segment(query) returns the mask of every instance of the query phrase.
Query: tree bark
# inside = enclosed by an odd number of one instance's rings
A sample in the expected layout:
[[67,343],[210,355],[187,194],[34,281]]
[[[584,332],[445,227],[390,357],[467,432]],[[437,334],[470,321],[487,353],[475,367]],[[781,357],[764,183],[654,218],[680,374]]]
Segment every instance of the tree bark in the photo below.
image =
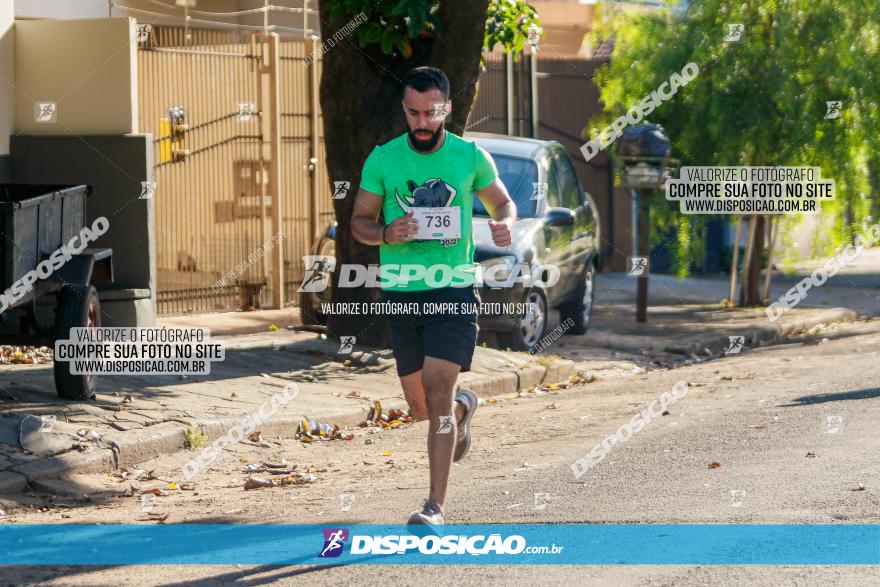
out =
[[773,255],[776,242],[776,238],[778,234],[782,220],[779,218],[768,217],[768,223],[769,243],[768,247],[767,272],[766,270],[762,299],[762,303],[769,303],[771,282],[772,278]]
[[731,258],[730,281],[729,293],[727,302],[731,306],[735,303],[734,298],[736,291],[737,276],[738,274],[739,247],[742,224],[742,216],[738,216]]
[[434,43],[431,65],[444,71],[450,80],[450,98],[452,102],[451,117],[446,126],[452,132],[461,135],[464,131],[476,93],[479,76],[488,6],[489,0],[444,0],[439,3],[438,17],[442,36]]
[[[345,198],[333,201],[337,223],[335,285],[341,264],[378,265],[378,247],[361,244],[352,236],[350,222],[363,163],[373,148],[405,132],[406,124],[401,104],[404,75],[413,67],[429,65],[443,69],[450,79],[450,92],[453,105],[447,128],[458,134],[463,131],[475,94],[489,0],[444,0],[439,7],[439,39],[426,35],[410,39],[413,50],[409,60],[397,55],[383,55],[377,43],[361,48],[353,37],[343,39],[324,54],[320,88],[328,173],[327,198],[332,192],[333,181],[350,181],[351,187]],[[333,315],[328,318],[328,330],[335,336],[356,336],[356,343],[374,346],[387,346],[389,340],[387,322],[375,315]],[[331,299],[335,302],[368,302],[381,300],[380,288],[334,288]],[[355,17],[355,13],[342,13],[331,19],[326,0],[319,0],[322,39],[327,39]],[[376,15],[367,14],[370,23]]]
[[870,210],[871,220],[875,223],[880,221],[880,158],[875,155],[871,155],[868,160],[868,180],[870,192]]
[[751,239],[749,254],[750,256],[747,260],[747,266],[743,278],[741,297],[741,305],[750,306],[763,304],[760,285],[760,277],[764,247],[764,236],[766,220],[764,216],[753,216],[751,221],[755,223],[754,230],[750,231]]

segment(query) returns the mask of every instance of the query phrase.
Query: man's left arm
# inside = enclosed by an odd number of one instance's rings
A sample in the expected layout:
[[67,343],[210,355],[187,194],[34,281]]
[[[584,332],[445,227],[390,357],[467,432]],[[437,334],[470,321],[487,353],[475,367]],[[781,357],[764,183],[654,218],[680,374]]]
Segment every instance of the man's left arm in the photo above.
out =
[[491,232],[493,241],[496,246],[503,247],[511,246],[511,231],[517,212],[515,204],[510,197],[506,188],[500,179],[494,161],[489,153],[484,149],[475,145],[474,153],[476,170],[474,185],[475,191],[492,219],[488,222]]
[[517,210],[514,202],[510,197],[504,184],[496,177],[494,181],[483,189],[475,190],[492,219],[489,224],[494,244],[499,247],[506,247],[512,245],[511,230],[516,219]]

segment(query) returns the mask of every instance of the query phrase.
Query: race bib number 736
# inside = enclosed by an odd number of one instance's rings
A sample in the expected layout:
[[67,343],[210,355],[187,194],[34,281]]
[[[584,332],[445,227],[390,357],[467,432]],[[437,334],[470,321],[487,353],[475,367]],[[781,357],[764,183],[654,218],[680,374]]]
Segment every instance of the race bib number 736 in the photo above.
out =
[[460,207],[412,207],[413,218],[417,220],[419,227],[414,240],[437,240],[458,239],[461,235]]

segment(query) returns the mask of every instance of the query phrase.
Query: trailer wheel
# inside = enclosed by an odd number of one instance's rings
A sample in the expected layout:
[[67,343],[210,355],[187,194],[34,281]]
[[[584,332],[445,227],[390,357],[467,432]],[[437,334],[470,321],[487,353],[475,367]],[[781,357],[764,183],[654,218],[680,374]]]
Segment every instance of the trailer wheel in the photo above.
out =
[[[100,327],[100,308],[97,290],[92,285],[65,285],[60,292],[58,309],[56,319],[56,337],[60,340],[66,340],[70,338],[70,329],[76,327]],[[78,375],[70,373],[71,361],[54,361],[54,375],[57,393],[62,399],[79,400],[88,399],[93,394],[96,381],[96,375]]]

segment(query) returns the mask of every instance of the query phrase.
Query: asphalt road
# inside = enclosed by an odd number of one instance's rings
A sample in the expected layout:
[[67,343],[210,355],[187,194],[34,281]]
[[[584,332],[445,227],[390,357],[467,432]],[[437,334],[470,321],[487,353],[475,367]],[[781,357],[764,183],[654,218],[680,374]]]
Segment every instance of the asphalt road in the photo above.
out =
[[[835,330],[801,342],[761,348],[702,364],[602,380],[547,395],[518,398],[482,406],[474,419],[475,442],[467,459],[453,468],[445,515],[449,523],[880,523],[880,321]],[[270,449],[241,444],[196,480],[196,492],[177,491],[156,500],[152,513],[170,513],[167,524],[192,522],[349,524],[356,523],[401,523],[422,502],[427,481],[424,423],[372,434],[359,430],[355,439],[307,446],[288,440],[269,440]],[[231,566],[9,567],[0,570],[0,583],[68,585],[189,585],[214,584],[405,585],[430,583],[453,585],[723,585],[880,585],[879,566],[466,566],[257,567]],[[135,523],[145,515],[137,497],[98,497],[96,489],[119,491],[123,485],[104,474],[78,479],[90,501],[32,496],[25,505],[7,505],[5,523]],[[607,458],[577,480],[569,466],[648,403],[683,379],[690,384],[687,395],[630,439],[613,447]],[[280,458],[317,469],[317,483],[244,492],[244,463]],[[191,453],[165,456],[143,466],[169,478]],[[342,494],[355,496],[350,511],[339,511]],[[535,509],[535,493],[549,493],[547,507]],[[140,482],[140,488],[164,485],[164,481]]]

